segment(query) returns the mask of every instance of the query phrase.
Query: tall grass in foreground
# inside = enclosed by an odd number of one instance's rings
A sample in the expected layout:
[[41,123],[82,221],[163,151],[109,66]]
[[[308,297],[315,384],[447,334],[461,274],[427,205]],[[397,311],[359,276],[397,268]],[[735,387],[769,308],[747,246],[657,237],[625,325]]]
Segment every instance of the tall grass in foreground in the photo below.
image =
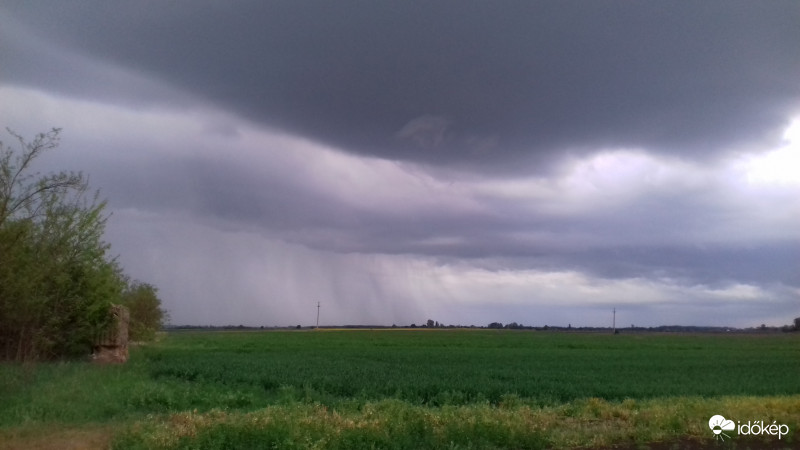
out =
[[[712,446],[715,442],[707,423],[709,417],[724,410],[726,416],[769,421],[778,416],[794,431],[800,426],[800,396],[784,397],[731,397],[708,399],[689,397],[639,401],[608,402],[597,398],[584,399],[554,407],[535,408],[516,405],[516,399],[511,396],[499,406],[484,404],[430,408],[398,400],[385,400],[350,409],[331,409],[321,404],[301,404],[271,406],[261,410],[245,413],[216,410],[205,413],[187,412],[137,423],[116,439],[114,449],[223,449],[227,448],[338,449],[382,448],[387,449],[456,449],[518,448],[533,449],[590,447],[618,445],[632,445],[661,442]],[[756,447],[784,444],[789,448],[795,444],[796,430],[779,441],[773,437],[750,438],[734,436],[727,442]]]
[[239,409],[244,408],[252,409],[267,404],[271,397],[264,390],[233,388],[224,385],[211,383],[189,383],[173,379],[155,379],[149,375],[146,362],[138,351],[127,365],[100,366],[83,362],[67,362],[38,364],[34,366],[0,365],[0,432],[4,427],[43,424],[77,424],[115,422],[144,417],[149,414],[162,414],[193,409],[208,410],[215,408]]

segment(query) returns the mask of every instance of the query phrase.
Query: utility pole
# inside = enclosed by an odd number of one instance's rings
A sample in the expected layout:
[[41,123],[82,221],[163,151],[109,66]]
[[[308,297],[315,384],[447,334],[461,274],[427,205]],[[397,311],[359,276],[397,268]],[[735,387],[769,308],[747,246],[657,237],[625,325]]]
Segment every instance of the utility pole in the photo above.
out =
[[319,327],[319,321],[320,307],[320,303],[318,300],[317,310],[318,308],[317,314],[316,325],[316,329],[320,328]]
[[615,308],[612,310],[613,314],[613,322],[612,320],[613,333],[616,334],[615,318],[616,312]]

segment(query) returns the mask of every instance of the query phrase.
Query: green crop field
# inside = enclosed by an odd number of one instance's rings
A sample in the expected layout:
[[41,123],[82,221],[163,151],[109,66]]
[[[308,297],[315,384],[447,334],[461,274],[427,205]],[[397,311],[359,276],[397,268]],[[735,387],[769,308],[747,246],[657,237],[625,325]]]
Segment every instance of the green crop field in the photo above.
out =
[[715,415],[789,425],[787,436],[731,436],[727,445],[779,448],[798,446],[793,434],[800,424],[800,338],[797,334],[731,335],[591,334],[493,330],[386,330],[368,331],[173,332],[154,345],[134,348],[128,365],[100,366],[75,362],[27,366],[0,364],[0,446],[42,448],[58,439],[118,448],[566,448],[655,445],[716,445],[707,420]]

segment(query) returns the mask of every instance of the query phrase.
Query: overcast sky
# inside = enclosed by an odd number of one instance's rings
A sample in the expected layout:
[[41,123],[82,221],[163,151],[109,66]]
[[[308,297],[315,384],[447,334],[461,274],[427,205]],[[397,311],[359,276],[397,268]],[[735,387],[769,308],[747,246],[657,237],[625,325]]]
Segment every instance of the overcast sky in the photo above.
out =
[[83,170],[110,205],[106,238],[128,275],[157,286],[174,324],[313,325],[321,301],[321,324],[419,324],[429,318],[448,324],[521,323],[527,325],[610,326],[614,307],[618,326],[697,325],[741,326],[784,325],[800,315],[800,2],[793,1],[624,2],[620,1],[200,1],[141,2],[4,0],[0,9],[0,124],[28,137],[57,126],[63,128],[61,147],[40,161],[39,170]]

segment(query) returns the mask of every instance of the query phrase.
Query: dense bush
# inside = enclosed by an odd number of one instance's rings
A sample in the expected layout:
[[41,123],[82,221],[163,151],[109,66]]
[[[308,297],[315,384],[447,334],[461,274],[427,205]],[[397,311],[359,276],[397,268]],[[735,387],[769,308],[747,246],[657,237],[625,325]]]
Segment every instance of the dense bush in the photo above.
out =
[[122,304],[126,306],[130,313],[130,321],[129,336],[132,341],[144,341],[151,340],[155,337],[155,332],[161,328],[167,316],[166,312],[162,309],[160,300],[157,296],[157,290],[153,285],[137,281],[128,284],[122,295]]
[[[0,143],[0,358],[21,361],[78,356],[89,354],[93,338],[108,326],[108,311],[111,304],[121,302],[126,282],[117,263],[108,256],[109,245],[102,240],[107,217],[104,212],[106,204],[97,193],[90,193],[87,179],[81,173],[63,172],[41,176],[32,170],[33,162],[45,152],[58,146],[60,129],[37,135],[31,142],[8,130],[18,143],[17,149]],[[134,284],[127,292],[139,290],[142,286]]]

